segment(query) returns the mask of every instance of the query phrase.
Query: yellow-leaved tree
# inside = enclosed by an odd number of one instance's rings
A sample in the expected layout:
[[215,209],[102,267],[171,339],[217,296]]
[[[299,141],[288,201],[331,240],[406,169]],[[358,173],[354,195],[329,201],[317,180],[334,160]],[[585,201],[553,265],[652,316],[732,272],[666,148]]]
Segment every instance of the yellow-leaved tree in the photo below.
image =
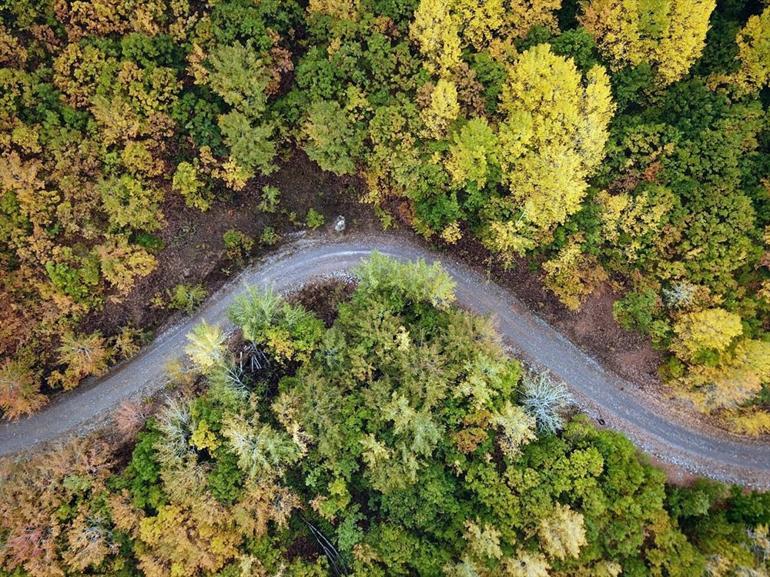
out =
[[422,111],[421,115],[429,135],[434,138],[440,138],[444,136],[450,123],[456,119],[460,113],[460,106],[458,102],[457,91],[455,84],[451,81],[442,78],[436,84],[431,94],[430,102],[429,106]]
[[350,20],[354,21],[358,20],[360,13],[360,0],[310,0],[308,6],[308,13],[313,14],[319,14],[329,16],[341,20]]
[[510,69],[502,92],[500,108],[506,116],[499,129],[499,158],[504,182],[511,194],[488,204],[482,215],[486,222],[485,242],[489,247],[505,256],[530,250],[549,237],[553,229],[579,210],[587,188],[587,178],[602,159],[608,135],[608,126],[615,108],[611,96],[609,80],[605,71],[600,65],[593,68],[583,77],[572,60],[553,53],[548,45],[542,44],[525,51]]
[[658,80],[664,86],[681,78],[700,55],[704,47],[710,16],[716,6],[716,0],[592,0],[585,4],[580,19],[581,24],[592,34],[604,56],[612,62],[613,69],[647,63],[656,71]]
[[748,92],[758,90],[765,86],[770,85],[770,5],[760,15],[752,15],[737,36],[737,41],[741,66],[735,77],[735,81],[742,90]]
[[425,65],[429,72],[443,76],[450,75],[458,69],[462,49],[471,46],[478,51],[487,51],[495,57],[503,60],[516,52],[513,39],[524,38],[534,26],[542,26],[556,32],[558,28],[556,13],[561,8],[561,0],[420,0],[415,12],[410,34],[427,60]]
[[556,15],[561,6],[561,0],[454,0],[453,6],[462,23],[461,32],[463,39],[479,50],[491,49],[492,53],[499,52],[495,48],[508,39],[524,38],[533,26],[543,26],[554,31],[558,30]]
[[719,354],[723,353],[732,342],[734,338],[742,334],[742,328],[740,316],[720,308],[713,308],[685,314],[674,324],[675,341],[670,348],[682,361],[696,363],[704,353],[713,352]]
[[459,31],[459,18],[451,9],[451,4],[445,0],[421,0],[414,13],[414,19],[410,28],[410,36],[417,44],[421,52],[426,58],[425,67],[432,74],[443,76],[449,76],[460,64],[461,49]]

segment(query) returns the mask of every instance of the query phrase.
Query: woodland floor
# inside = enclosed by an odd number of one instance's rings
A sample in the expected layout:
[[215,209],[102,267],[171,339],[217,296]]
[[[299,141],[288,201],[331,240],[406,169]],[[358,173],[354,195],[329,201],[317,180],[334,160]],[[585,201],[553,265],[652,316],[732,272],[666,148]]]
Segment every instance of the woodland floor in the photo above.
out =
[[[131,292],[120,302],[107,301],[102,310],[94,312],[86,318],[80,328],[84,332],[100,331],[105,336],[116,334],[126,324],[152,333],[183,314],[151,306],[154,294],[164,295],[178,284],[203,284],[210,295],[241,268],[229,260],[224,247],[223,234],[230,229],[238,230],[255,239],[255,249],[250,256],[257,257],[274,249],[259,243],[259,236],[266,227],[272,227],[280,236],[302,229],[305,216],[311,207],[325,216],[324,227],[331,228],[337,215],[345,215],[348,225],[362,231],[377,225],[371,208],[359,202],[359,187],[357,179],[340,177],[322,171],[302,153],[298,151],[271,176],[252,181],[242,192],[229,191],[215,201],[207,212],[187,208],[178,195],[171,195],[164,208],[168,223],[158,235],[165,247],[157,254],[158,266],[154,272],[139,281]],[[259,210],[260,192],[264,185],[273,185],[281,191],[279,208],[275,213],[269,214]],[[295,223],[291,223],[290,212],[295,215]]]

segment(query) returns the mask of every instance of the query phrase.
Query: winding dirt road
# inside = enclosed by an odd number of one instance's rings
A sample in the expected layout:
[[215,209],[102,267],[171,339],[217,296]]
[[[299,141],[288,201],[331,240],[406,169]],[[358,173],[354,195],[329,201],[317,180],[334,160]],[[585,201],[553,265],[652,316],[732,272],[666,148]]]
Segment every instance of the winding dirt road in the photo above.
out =
[[0,456],[16,453],[74,432],[82,432],[102,423],[109,412],[124,400],[155,392],[166,385],[164,373],[167,363],[181,356],[189,330],[200,321],[226,324],[226,310],[246,285],[272,286],[279,291],[291,290],[313,278],[347,272],[375,249],[400,260],[424,259],[428,261],[440,260],[447,271],[455,278],[458,303],[477,313],[492,315],[497,321],[498,329],[515,353],[531,364],[547,369],[567,383],[584,411],[627,435],[641,448],[665,461],[699,474],[760,489],[770,489],[770,446],[730,437],[722,431],[691,427],[665,406],[656,406],[655,401],[639,392],[634,385],[614,375],[535,315],[520,301],[467,267],[446,257],[439,257],[401,235],[380,234],[333,239],[307,238],[291,243],[269,258],[247,269],[208,300],[195,316],[165,331],[135,358],[117,367],[104,377],[62,395],[43,411],[25,420],[0,424]]

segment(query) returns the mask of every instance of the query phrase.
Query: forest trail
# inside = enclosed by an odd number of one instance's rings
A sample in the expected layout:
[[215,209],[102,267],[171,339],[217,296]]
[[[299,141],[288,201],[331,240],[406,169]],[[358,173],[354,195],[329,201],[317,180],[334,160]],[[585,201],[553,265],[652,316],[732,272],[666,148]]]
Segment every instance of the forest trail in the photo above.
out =
[[116,367],[107,375],[57,397],[47,408],[27,419],[0,424],[0,456],[16,453],[74,432],[82,432],[102,423],[109,412],[125,400],[155,393],[166,385],[165,368],[169,361],[182,357],[188,331],[202,320],[228,326],[226,310],[247,285],[271,286],[281,293],[296,288],[313,278],[347,273],[374,250],[401,260],[439,261],[455,280],[458,304],[477,313],[493,316],[506,343],[525,361],[549,370],[568,384],[582,410],[611,428],[625,433],[643,450],[671,464],[708,477],[761,489],[770,489],[770,445],[729,436],[722,430],[694,426],[650,397],[641,393],[635,385],[616,376],[542,320],[511,294],[454,259],[434,253],[400,234],[351,235],[331,238],[311,236],[291,242],[272,255],[246,269],[209,299],[195,315],[164,331],[136,357]]

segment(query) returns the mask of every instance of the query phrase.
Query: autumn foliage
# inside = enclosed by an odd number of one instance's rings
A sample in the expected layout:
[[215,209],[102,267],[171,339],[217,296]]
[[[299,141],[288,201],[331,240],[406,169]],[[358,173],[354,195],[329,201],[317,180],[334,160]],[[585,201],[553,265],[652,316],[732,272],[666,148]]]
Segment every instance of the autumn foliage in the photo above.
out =
[[[3,7],[0,31],[0,268],[1,407],[5,416],[20,416],[41,407],[49,390],[73,386],[108,363],[116,334],[93,335],[82,319],[130,296],[137,283],[158,269],[163,237],[179,202],[203,212],[251,191],[257,178],[274,172],[296,147],[326,172],[360,178],[363,201],[373,204],[386,225],[399,219],[423,236],[454,245],[471,234],[505,265],[524,258],[541,267],[546,286],[573,310],[601,283],[613,280],[624,295],[614,306],[623,325],[645,332],[667,356],[662,375],[703,410],[762,431],[767,420],[768,380],[751,353],[768,343],[770,303],[767,99],[770,9],[758,2],[699,0],[594,0],[578,3],[555,0],[362,0],[295,2],[228,0],[207,4],[177,0],[13,2]],[[721,355],[684,356],[676,327],[691,315],[718,309],[741,318],[742,332]],[[61,350],[70,334],[88,344],[99,338],[104,351],[89,368]],[[744,392],[704,402],[704,389]]]
[[[514,577],[759,575],[768,570],[767,527],[770,516],[766,494],[731,492],[724,486],[700,481],[688,489],[665,486],[662,473],[645,462],[628,440],[613,432],[596,430],[585,417],[571,417],[565,387],[546,374],[530,374],[505,353],[491,322],[453,307],[453,282],[438,265],[401,264],[376,254],[358,268],[358,287],[338,305],[336,318],[327,329],[308,309],[256,288],[232,310],[245,338],[226,347],[216,326],[202,325],[190,335],[188,353],[196,363],[197,390],[166,398],[142,428],[115,445],[98,438],[75,440],[45,454],[1,464],[0,486],[0,574],[35,577],[98,575],[128,577],[192,577],[384,575]],[[120,409],[119,422],[136,421],[136,407]],[[287,363],[286,350],[304,352]]]

